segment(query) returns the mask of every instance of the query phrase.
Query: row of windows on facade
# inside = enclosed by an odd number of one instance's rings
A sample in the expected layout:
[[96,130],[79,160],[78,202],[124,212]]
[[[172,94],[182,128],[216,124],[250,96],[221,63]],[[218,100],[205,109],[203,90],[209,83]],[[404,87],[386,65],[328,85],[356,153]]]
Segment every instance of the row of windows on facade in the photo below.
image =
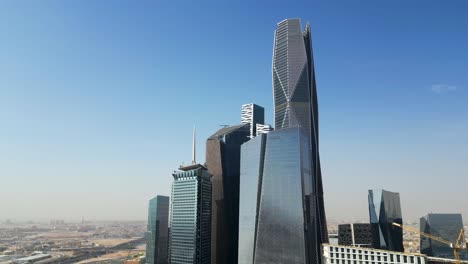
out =
[[[424,260],[424,256],[411,256],[400,254],[394,254],[394,253],[361,249],[340,248],[336,247],[330,247],[330,257],[331,263],[341,264],[364,263],[410,263],[421,264],[425,263]],[[333,262],[335,258],[336,262]]]
[[[390,262],[382,261],[384,262],[366,261],[348,260],[337,260],[331,259],[329,263],[336,264],[387,264],[392,263],[397,264],[408,263],[412,263],[417,264],[414,262],[400,262],[398,261],[394,262]],[[420,261],[422,260],[418,258],[418,264],[422,264],[425,263]]]
[[[387,263],[390,261],[390,263],[402,263],[402,261],[405,263],[416,263],[421,264],[421,260],[419,257],[409,256],[394,255],[384,256],[366,255],[354,254],[334,253],[330,253],[330,258],[341,259],[350,261],[351,260],[368,260]],[[414,262],[416,258],[417,262]]]

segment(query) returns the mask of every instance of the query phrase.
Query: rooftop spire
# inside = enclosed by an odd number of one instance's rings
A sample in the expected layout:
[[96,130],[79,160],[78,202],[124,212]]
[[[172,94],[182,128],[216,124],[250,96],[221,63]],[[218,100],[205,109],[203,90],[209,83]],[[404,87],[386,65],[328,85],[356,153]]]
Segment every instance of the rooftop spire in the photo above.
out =
[[192,165],[195,165],[196,163],[196,127],[194,126],[193,134],[193,138],[192,155]]

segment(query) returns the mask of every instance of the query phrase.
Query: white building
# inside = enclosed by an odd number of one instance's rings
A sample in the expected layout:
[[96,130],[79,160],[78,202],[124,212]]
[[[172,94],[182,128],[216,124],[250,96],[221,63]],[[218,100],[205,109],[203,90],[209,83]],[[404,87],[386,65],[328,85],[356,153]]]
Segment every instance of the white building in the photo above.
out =
[[260,135],[261,134],[265,134],[273,130],[271,126],[266,124],[256,124],[256,136]]
[[264,122],[264,108],[255,104],[251,103],[250,104],[246,104],[242,105],[242,109],[241,122],[243,124],[249,124],[250,126],[250,138],[254,138],[257,134],[256,130],[257,126],[257,124],[263,124]]
[[374,249],[370,248],[346,246],[324,244],[322,245],[323,251],[323,264],[408,264],[427,264],[427,258],[424,254],[398,252]]

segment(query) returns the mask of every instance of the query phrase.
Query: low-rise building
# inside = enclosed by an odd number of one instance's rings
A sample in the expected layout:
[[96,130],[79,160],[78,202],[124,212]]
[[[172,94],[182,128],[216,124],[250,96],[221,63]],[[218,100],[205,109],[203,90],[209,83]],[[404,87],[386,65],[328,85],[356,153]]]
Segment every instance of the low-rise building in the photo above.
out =
[[21,264],[32,263],[51,258],[51,255],[40,252],[35,252],[30,256],[14,260],[13,263],[17,264]]
[[460,260],[458,263],[455,259],[450,259],[442,258],[432,257],[428,256],[428,264],[445,264],[449,263],[458,264],[468,264],[468,261],[464,260]]
[[357,223],[353,224],[340,224],[338,227],[338,244],[341,245],[349,246],[368,247],[372,247],[373,239],[372,233],[371,224],[367,223]]
[[335,245],[323,244],[323,264],[427,264],[427,258],[425,255],[413,253],[407,253],[384,250],[349,246]]

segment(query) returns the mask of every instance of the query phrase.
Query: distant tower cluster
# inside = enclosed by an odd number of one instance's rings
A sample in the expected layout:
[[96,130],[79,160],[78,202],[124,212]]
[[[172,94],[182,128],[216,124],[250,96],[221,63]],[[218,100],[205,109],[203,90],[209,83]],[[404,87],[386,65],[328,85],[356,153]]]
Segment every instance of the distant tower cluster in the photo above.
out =
[[318,110],[314,68],[312,58],[310,28],[308,24],[302,32],[300,19],[288,19],[279,23],[275,32],[272,73],[275,129],[265,123],[264,108],[252,103],[242,105],[241,124],[223,127],[206,140],[206,164],[197,164],[195,157],[195,132],[194,128],[191,166],[181,166],[173,175],[171,199],[168,260],[172,264],[252,264],[277,263],[322,264],[321,245],[328,242],[324,208],[318,137]]
[[53,226],[60,225],[64,225],[65,223],[65,221],[63,220],[51,220],[50,223],[50,225],[55,225]]
[[[338,230],[338,245],[329,245],[325,211],[319,145],[319,122],[317,89],[312,51],[311,31],[308,22],[302,30],[300,19],[286,19],[277,24],[273,44],[272,77],[275,128],[265,123],[265,109],[253,103],[242,105],[241,123],[219,129],[206,140],[206,161],[203,165],[196,162],[196,129],[193,130],[192,160],[190,165],[180,167],[174,171],[170,203],[168,197],[158,196],[150,200],[148,214],[147,250],[146,257],[148,264],[327,264],[361,263],[366,264],[414,264],[439,263],[422,254],[405,253],[403,246],[403,223],[399,193],[380,190],[368,190],[369,223],[341,224]],[[453,244],[447,241],[455,241],[462,236],[462,220],[459,214],[431,214],[421,219],[421,252],[431,256],[453,258]]]

